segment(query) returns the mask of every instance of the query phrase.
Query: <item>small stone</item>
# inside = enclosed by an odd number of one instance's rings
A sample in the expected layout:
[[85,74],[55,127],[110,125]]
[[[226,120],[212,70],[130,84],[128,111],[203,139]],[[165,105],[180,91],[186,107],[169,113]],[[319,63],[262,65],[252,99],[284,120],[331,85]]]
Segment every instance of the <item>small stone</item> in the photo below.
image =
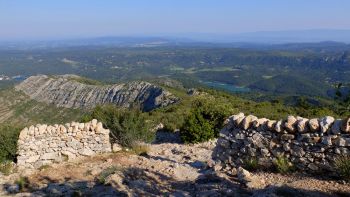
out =
[[244,183],[244,184],[252,181],[253,180],[252,176],[249,171],[248,171],[241,167],[240,166],[237,170],[237,177],[239,182]]
[[333,145],[332,144],[332,137],[330,136],[326,136],[322,137],[322,144],[329,146]]
[[281,135],[281,140],[287,141],[290,140],[294,139],[296,137],[292,134],[285,134]]
[[80,155],[87,156],[91,156],[95,154],[95,152],[88,148],[85,148],[78,152]]
[[339,146],[343,147],[344,146],[346,145],[346,140],[344,138],[340,137],[336,140],[336,145]]
[[39,158],[42,160],[56,160],[58,158],[58,154],[54,152],[50,153],[46,153],[44,154]]
[[40,157],[40,155],[36,155],[29,157],[25,162],[29,163],[33,163],[37,161]]
[[308,168],[314,171],[316,171],[320,168],[316,167],[318,166],[313,163],[310,163],[308,166]]
[[112,146],[112,151],[114,152],[118,152],[122,150],[122,147],[118,144],[114,143]]
[[297,157],[303,157],[305,154],[305,152],[302,147],[298,146],[294,146],[291,150],[291,154]]

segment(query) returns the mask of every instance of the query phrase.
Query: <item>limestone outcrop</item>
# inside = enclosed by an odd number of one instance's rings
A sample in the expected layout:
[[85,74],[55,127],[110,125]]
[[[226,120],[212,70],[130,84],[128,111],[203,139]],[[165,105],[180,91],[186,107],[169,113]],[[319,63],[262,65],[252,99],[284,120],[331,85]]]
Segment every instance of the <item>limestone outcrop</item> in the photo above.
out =
[[350,149],[349,118],[341,120],[341,119],[336,120],[332,117],[328,116],[317,119],[308,119],[300,117],[289,116],[284,120],[279,121],[257,118],[251,115],[246,116],[242,113],[230,117],[226,122],[226,126],[222,130],[216,147],[213,154],[213,158],[221,165],[223,169],[231,170],[240,166],[244,166],[244,162],[252,159],[256,159],[261,167],[268,168],[272,167],[274,161],[280,157],[284,157],[296,167],[301,170],[312,172],[326,171],[333,172],[334,170],[333,164],[335,159],[341,155],[350,155]]
[[111,152],[112,148],[109,135],[110,131],[107,129],[103,128],[103,124],[95,119],[86,123],[80,123],[74,122],[63,125],[39,125],[24,128],[20,133],[18,143],[18,150],[17,163],[18,167],[36,168],[56,162],[73,159],[78,157],[87,156],[91,156],[100,153]]
[[174,96],[169,92],[160,87],[154,85],[147,82],[134,82],[111,85],[89,85],[79,82],[79,76],[66,75],[56,76],[39,75],[30,77],[15,87],[16,90],[22,91],[32,99],[37,101],[55,105],[59,107],[74,108],[92,108],[97,105],[109,103],[124,107],[140,106],[145,111],[149,111],[156,108],[170,105],[177,102],[178,98]]

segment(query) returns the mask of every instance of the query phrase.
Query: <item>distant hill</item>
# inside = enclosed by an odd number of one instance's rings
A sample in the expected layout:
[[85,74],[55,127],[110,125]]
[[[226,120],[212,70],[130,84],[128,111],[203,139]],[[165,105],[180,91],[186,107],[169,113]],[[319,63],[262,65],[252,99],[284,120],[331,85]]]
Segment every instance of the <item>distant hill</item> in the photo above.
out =
[[286,94],[290,94],[295,95],[293,94],[307,95],[312,96],[321,95],[325,96],[326,92],[324,90],[325,88],[323,83],[313,81],[309,80],[304,77],[288,75],[278,75],[271,78],[258,81],[250,85],[249,84],[249,88],[262,91],[269,92]]

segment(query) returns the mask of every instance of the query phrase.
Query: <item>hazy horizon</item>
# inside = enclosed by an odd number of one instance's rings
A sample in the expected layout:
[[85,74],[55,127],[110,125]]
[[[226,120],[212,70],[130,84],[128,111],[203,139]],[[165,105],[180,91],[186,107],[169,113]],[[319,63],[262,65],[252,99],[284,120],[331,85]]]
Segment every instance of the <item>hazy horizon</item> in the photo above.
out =
[[18,0],[0,0],[0,40],[36,40],[101,37],[108,36],[166,36],[189,37],[199,35],[235,35],[243,33],[260,32],[319,30],[350,30],[350,13],[347,9],[350,5],[350,1],[340,0],[312,0],[308,1],[296,0],[291,2],[276,0],[267,0],[263,1],[255,0],[245,2],[224,0],[219,1],[209,0],[198,1],[194,0],[179,0],[175,1],[165,0],[155,0],[143,1],[139,0],[119,1],[105,0],[107,1],[82,0],[70,1],[66,0],[56,1],[33,0],[26,2]]

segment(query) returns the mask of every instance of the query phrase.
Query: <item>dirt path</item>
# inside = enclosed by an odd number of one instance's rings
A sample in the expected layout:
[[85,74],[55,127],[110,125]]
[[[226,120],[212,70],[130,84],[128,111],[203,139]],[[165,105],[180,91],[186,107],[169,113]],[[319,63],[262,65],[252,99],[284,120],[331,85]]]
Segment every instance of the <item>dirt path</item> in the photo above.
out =
[[[259,173],[253,174],[262,180],[261,189],[251,189],[245,188],[237,182],[235,177],[218,172],[209,167],[212,152],[215,142],[208,142],[203,144],[193,145],[186,145],[166,143],[149,145],[149,150],[147,155],[140,156],[127,151],[111,154],[106,154],[74,161],[45,167],[40,170],[16,173],[10,176],[0,176],[0,196],[21,196],[134,196],[253,196],[330,196],[350,196],[350,184],[333,181],[321,180],[296,174],[286,176],[268,173]],[[13,183],[20,177],[27,177],[29,183],[21,193],[14,194],[8,193],[18,189]]]

